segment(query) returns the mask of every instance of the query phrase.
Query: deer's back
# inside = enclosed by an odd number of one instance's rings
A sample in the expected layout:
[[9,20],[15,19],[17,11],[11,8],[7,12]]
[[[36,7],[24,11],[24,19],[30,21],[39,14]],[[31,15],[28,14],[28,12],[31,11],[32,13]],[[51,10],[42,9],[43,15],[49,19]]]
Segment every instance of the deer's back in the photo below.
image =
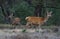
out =
[[37,24],[38,23],[42,23],[44,20],[44,18],[42,17],[29,17],[27,21],[33,23]]

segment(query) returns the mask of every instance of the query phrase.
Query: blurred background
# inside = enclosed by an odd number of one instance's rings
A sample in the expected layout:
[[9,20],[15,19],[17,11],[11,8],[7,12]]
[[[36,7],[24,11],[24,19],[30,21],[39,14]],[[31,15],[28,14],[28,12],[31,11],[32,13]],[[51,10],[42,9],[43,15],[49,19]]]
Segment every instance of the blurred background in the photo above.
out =
[[[0,0],[0,39],[60,39],[60,0]],[[27,21],[25,19],[26,17],[31,16],[42,17],[46,17],[46,13],[48,10],[48,12],[52,11],[52,15],[45,24],[43,21],[44,24],[41,28],[40,30],[40,26],[38,30],[36,27],[32,29],[28,28],[30,29],[25,28]],[[19,27],[22,25],[23,26],[25,27],[23,28]],[[14,18],[19,18],[17,20]],[[14,27],[17,25],[17,27],[18,28]],[[41,20],[44,21],[44,20],[45,19]],[[16,24],[18,24],[20,25],[18,25]],[[15,24],[15,25],[14,26],[14,24]],[[32,25],[32,27],[33,27],[33,26]],[[20,28],[21,28],[21,29],[20,30]],[[21,25],[20,24],[21,23]]]
[[[0,24],[10,24],[11,23],[11,19],[13,19],[13,17],[18,17],[21,18],[21,24],[25,25],[26,24],[26,20],[25,19],[27,16],[39,16],[37,15],[38,12],[40,17],[44,17],[46,15],[46,8],[48,11],[51,11],[54,12],[52,13],[52,17],[51,18],[49,18],[49,20],[46,23],[45,25],[57,25],[58,26],[60,25],[60,0],[0,0]],[[8,17],[11,16],[11,18]],[[11,15],[12,15],[12,16]]]

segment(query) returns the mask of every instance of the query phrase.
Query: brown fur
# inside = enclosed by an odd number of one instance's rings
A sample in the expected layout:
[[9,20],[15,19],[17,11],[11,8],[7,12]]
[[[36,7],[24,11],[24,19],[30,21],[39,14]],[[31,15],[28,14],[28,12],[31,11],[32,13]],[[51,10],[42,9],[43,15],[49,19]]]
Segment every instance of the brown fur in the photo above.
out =
[[51,12],[48,12],[47,10],[47,17],[46,15],[43,19],[43,17],[39,17],[31,16],[26,17],[25,19],[27,22],[26,26],[28,26],[30,24],[38,24],[40,26],[46,22],[49,18],[50,17],[51,17],[52,10]]
[[15,25],[19,24],[21,20],[21,19],[17,17],[13,19],[12,24]]
[[45,19],[42,17],[28,17],[26,20],[31,23],[34,24],[39,24],[43,22],[44,22]]

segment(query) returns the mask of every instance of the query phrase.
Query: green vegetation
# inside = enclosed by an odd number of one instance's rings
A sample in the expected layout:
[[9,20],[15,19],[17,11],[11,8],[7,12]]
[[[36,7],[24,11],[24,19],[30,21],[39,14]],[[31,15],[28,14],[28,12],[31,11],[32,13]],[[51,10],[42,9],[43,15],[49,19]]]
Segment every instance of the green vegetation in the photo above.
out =
[[[50,12],[52,10],[53,11],[52,16],[46,23],[48,25],[60,25],[60,1],[59,0],[55,0],[51,1],[53,0],[49,0],[45,1],[47,0],[42,0],[42,3],[41,0],[33,0],[31,1],[31,5],[28,4],[28,1],[20,0],[11,0],[10,3],[11,4],[6,5],[7,7],[9,5],[10,7],[9,8],[10,12],[13,12],[15,17],[17,17],[21,18],[21,22],[22,24],[26,24],[26,22],[25,17],[28,16],[34,16],[35,6],[39,4],[39,3],[43,4],[43,9],[42,14],[44,17],[46,13],[44,13],[47,8]],[[0,7],[0,23],[5,23],[4,20],[4,16],[2,11]],[[7,1],[2,2],[5,3]],[[1,3],[0,2],[0,4],[1,4]]]

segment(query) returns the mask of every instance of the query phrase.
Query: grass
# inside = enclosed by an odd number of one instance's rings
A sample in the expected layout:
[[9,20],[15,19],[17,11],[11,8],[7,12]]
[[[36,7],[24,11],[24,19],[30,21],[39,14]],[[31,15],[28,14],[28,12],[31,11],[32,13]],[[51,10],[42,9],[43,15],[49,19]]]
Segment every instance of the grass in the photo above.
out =
[[14,27],[10,24],[0,24],[0,28],[9,28]]
[[[4,28],[10,28],[14,27],[10,24],[0,24],[0,29],[1,27]],[[41,26],[41,28],[50,29],[54,27],[53,25],[49,26]]]
[[53,25],[49,26],[41,26],[41,28],[43,28],[50,29],[56,27]]

